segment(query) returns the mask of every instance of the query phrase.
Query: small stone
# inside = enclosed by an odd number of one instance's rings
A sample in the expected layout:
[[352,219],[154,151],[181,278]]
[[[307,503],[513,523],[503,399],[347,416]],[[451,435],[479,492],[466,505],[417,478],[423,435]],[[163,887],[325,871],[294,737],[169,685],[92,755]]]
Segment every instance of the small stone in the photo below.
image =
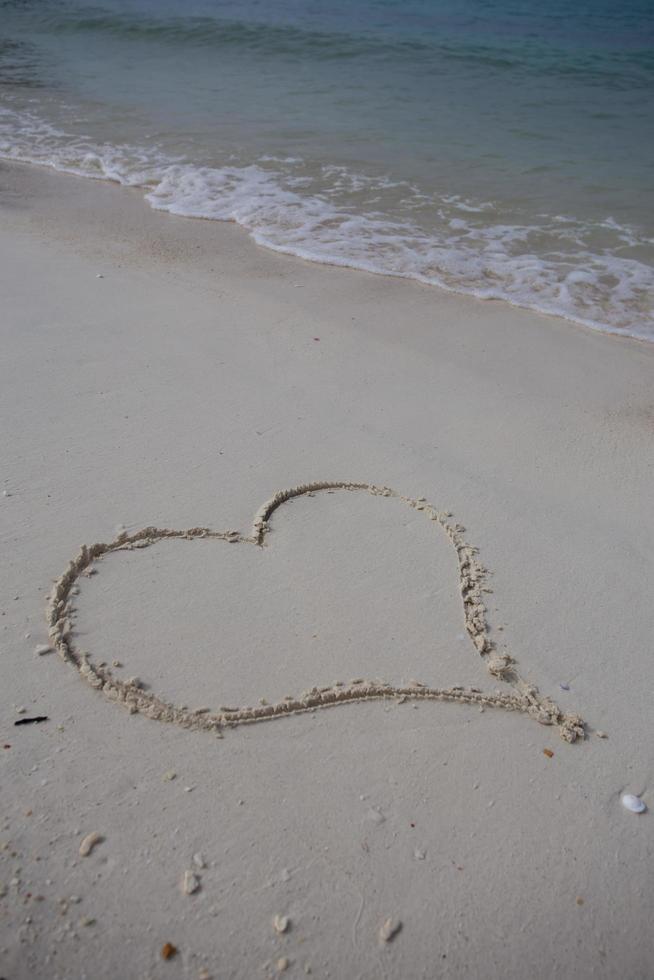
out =
[[193,860],[194,865],[200,869],[206,868],[206,864],[205,860],[203,856],[199,851],[193,855],[192,861]]
[[171,770],[172,771],[168,771],[163,775],[162,780],[165,781],[173,781],[176,777],[177,776],[176,772]]
[[168,960],[174,957],[177,953],[177,949],[172,943],[166,942],[163,946],[161,950],[161,956],[164,960]]
[[188,870],[184,872],[181,884],[181,889],[184,895],[191,895],[198,891],[201,883],[199,878],[191,871]]
[[42,656],[50,653],[53,651],[53,647],[48,644],[41,644],[36,646],[34,651],[35,655]]
[[423,861],[426,857],[426,853],[424,850],[416,848],[413,855],[415,860]]
[[402,925],[401,921],[391,918],[387,918],[379,930],[379,940],[385,943],[391,942],[402,929]]
[[79,855],[85,857],[89,855],[95,846],[101,842],[103,838],[98,832],[92,832],[84,837],[79,848]]
[[80,926],[93,926],[96,922],[95,918],[87,916],[83,916],[79,921]]
[[288,931],[290,924],[290,919],[286,916],[280,915],[276,915],[273,919],[273,928],[278,934],[282,934]]
[[276,964],[276,968],[277,972],[281,973],[286,971],[290,965],[290,960],[286,957],[282,957],[277,960]]

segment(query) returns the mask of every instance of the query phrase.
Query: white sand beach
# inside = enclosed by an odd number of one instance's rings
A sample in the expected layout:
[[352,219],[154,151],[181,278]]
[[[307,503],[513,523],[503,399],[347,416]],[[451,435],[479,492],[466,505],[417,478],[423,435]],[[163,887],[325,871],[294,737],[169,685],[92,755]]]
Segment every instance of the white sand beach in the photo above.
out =
[[[237,227],[154,212],[135,190],[4,163],[0,167],[1,487],[0,977],[11,980],[317,977],[335,980],[651,978],[654,961],[652,867],[654,857],[653,646],[654,345],[411,282],[313,264],[260,249]],[[54,652],[34,652],[49,642],[47,596],[80,548],[149,527],[251,532],[254,515],[277,491],[322,481],[388,487],[411,500],[332,487],[292,498],[271,512],[263,546],[214,538],[161,540],[149,547],[107,554],[74,584],[72,634],[78,650],[145,694],[142,712],[111,700]],[[517,695],[511,683],[492,676],[466,630],[459,563],[443,523],[478,551],[492,657],[512,657],[520,677],[585,725],[586,737],[570,743],[527,712],[414,697],[415,684]],[[256,723],[202,730],[202,720],[227,708],[264,707],[316,687],[347,690],[359,678],[396,689],[392,696],[307,711]],[[153,697],[175,710],[173,724],[146,716]],[[634,815],[620,804],[623,793],[638,795],[649,809]],[[100,838],[85,856],[79,846],[91,832]]]

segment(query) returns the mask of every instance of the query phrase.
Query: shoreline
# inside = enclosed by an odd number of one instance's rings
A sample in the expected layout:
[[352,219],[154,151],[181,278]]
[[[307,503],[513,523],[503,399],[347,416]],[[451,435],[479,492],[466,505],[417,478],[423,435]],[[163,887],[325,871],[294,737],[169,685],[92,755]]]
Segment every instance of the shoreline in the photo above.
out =
[[480,297],[474,290],[431,280],[423,276],[371,268],[344,260],[304,255],[290,247],[275,244],[270,241],[260,241],[255,230],[233,218],[213,218],[208,215],[185,213],[154,204],[149,198],[150,192],[146,185],[123,183],[117,178],[105,175],[83,174],[70,169],[62,168],[53,163],[0,156],[0,166],[38,169],[74,179],[109,184],[120,189],[138,193],[146,206],[165,215],[185,220],[215,222],[237,227],[255,246],[296,261],[341,269],[402,281],[407,281],[431,289],[483,303],[503,303],[511,308],[548,319],[559,319],[575,327],[649,344],[654,343],[654,337],[648,337],[616,327],[557,311],[550,311],[511,300],[506,297]]
[[[560,320],[399,280],[276,255],[222,222],[190,221],[151,210],[139,192],[20,165],[0,166],[0,415],[4,425],[0,513],[0,654],[5,697],[0,756],[4,811],[0,837],[0,972],[8,978],[236,978],[387,976],[549,980],[553,976],[648,978],[654,954],[649,868],[654,855],[650,704],[654,525],[649,505],[654,459],[653,347]],[[543,695],[588,723],[588,738],[573,745],[518,713],[390,697],[218,732],[188,730],[124,711],[47,651],[46,605],[56,579],[83,542],[123,542],[146,527],[213,529],[224,541],[176,540],[105,555],[92,577],[79,576],[70,625],[77,648],[136,688],[201,718],[218,708],[281,702],[305,688],[347,686],[364,677],[409,691],[415,679],[434,688],[513,692],[500,673],[491,676],[466,633],[467,616]],[[483,565],[487,591],[462,604],[459,552],[406,500],[424,497],[479,551],[463,559]],[[271,512],[275,491],[320,481],[395,487],[402,499],[366,493],[303,493]],[[266,547],[238,547],[254,516],[270,522]],[[641,796],[650,810],[637,816],[619,803],[624,792]],[[403,926],[387,942],[378,939],[388,919]],[[44,716],[49,720],[16,728],[16,720]]]

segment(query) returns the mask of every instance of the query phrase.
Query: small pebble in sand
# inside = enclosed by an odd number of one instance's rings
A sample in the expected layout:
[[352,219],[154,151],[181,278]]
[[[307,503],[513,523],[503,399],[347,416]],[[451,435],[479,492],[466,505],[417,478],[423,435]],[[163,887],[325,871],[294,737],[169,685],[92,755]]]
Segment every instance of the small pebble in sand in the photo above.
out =
[[11,497],[11,493],[9,491],[5,490],[2,491],[4,497]]
[[387,918],[379,930],[379,938],[381,942],[387,943],[392,941],[402,928],[402,924],[399,920],[391,918]]
[[420,861],[425,860],[426,854],[425,850],[419,849],[414,849],[414,859]]
[[282,934],[288,931],[290,924],[290,920],[287,916],[281,915],[275,915],[273,919],[273,928],[278,934]]
[[84,857],[88,856],[96,845],[100,843],[103,839],[102,835],[97,832],[91,832],[83,838],[79,848],[79,854]]
[[35,655],[42,656],[52,652],[54,648],[48,644],[41,644],[36,646],[34,651]]
[[607,733],[604,732],[604,731],[598,730],[595,733],[598,738],[603,739],[607,739],[608,737]]
[[172,771],[168,771],[163,775],[162,780],[165,781],[172,781],[177,778],[175,777],[177,776],[176,772],[171,770]]
[[555,753],[551,750],[547,748],[546,748],[544,749],[543,750],[543,754],[549,758],[553,758],[554,754]]
[[290,960],[286,957],[282,957],[277,960],[276,964],[276,968],[277,972],[281,973],[286,971],[290,965]]
[[206,864],[205,860],[203,856],[199,851],[193,855],[192,861],[193,860],[194,865],[200,869],[206,868]]
[[112,665],[114,668],[118,668],[122,667],[122,663],[118,660],[116,660],[116,659],[112,661]]
[[96,278],[100,279],[104,278],[104,275],[102,274],[96,274]]
[[26,712],[26,708],[24,706],[20,706],[16,708],[16,713],[19,714],[23,714]]
[[198,980],[212,980],[211,976],[209,972],[206,968],[201,968],[198,975]]
[[184,895],[189,895],[194,894],[200,887],[200,879],[192,871],[188,870],[184,872],[181,884],[181,889]]
[[646,805],[638,796],[631,794],[624,794],[621,799],[623,807],[633,813],[642,813],[647,809]]
[[93,926],[96,922],[95,918],[87,916],[80,917],[79,924],[82,926],[88,927],[89,926]]
[[177,954],[177,948],[172,944],[168,942],[163,945],[161,952],[161,956],[164,960],[168,960],[172,958]]

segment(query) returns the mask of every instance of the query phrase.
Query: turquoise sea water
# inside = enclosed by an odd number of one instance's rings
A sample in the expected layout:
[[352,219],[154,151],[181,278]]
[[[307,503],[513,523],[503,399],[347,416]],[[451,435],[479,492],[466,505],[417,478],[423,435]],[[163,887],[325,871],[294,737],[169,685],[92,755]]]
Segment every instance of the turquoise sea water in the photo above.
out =
[[654,340],[654,4],[649,0],[375,0],[105,0],[0,0],[0,155],[142,187],[151,206],[183,215],[237,221],[261,244],[308,258],[397,275],[561,315],[600,328]]

